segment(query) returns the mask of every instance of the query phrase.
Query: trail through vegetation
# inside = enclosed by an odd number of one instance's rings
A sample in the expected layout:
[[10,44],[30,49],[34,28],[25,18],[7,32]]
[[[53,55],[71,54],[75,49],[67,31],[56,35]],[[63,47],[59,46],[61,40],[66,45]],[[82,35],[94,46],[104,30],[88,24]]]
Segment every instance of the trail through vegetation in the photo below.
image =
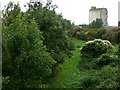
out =
[[75,45],[76,45],[76,50],[74,52],[72,57],[70,58],[66,58],[66,61],[62,64],[61,64],[57,67],[58,71],[55,76],[56,77],[54,77],[49,80],[47,86],[48,84],[48,88],[72,88],[74,83],[72,83],[79,79],[83,77],[85,74],[84,72],[80,72],[78,68],[77,69],[78,65],[78,64],[80,60],[80,53],[79,48],[77,48],[78,47],[82,46],[83,42],[84,44],[85,42],[86,41],[74,40]]
[[[98,74],[99,73],[101,72],[98,70],[88,70],[80,71],[78,67],[79,63],[80,59],[81,61],[80,55],[81,57],[80,48],[86,41],[76,40],[74,40],[75,45],[76,47],[72,57],[70,58],[66,58],[65,62],[64,63],[59,65],[57,68],[57,72],[55,76],[49,79],[48,83],[47,84],[47,88],[84,88],[81,84],[79,80],[84,78],[85,77],[93,76]],[[114,51],[112,52],[116,52],[118,48],[118,46],[115,46]]]

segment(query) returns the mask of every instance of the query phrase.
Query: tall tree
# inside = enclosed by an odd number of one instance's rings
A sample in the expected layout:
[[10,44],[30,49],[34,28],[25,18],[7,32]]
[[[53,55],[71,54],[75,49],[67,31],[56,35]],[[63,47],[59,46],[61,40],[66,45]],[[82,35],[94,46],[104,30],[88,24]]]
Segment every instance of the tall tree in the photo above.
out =
[[8,5],[4,7],[4,10],[2,10],[2,14],[3,18],[2,17],[3,23],[4,24],[8,26],[10,25],[11,22],[12,24],[13,19],[16,18],[19,13],[20,13],[21,9],[19,3],[15,4],[13,2],[9,2],[11,3],[8,3]]
[[103,26],[103,22],[102,19],[97,19],[95,20],[91,23],[90,23],[88,27],[91,28],[101,28]]
[[[36,87],[40,88],[40,86],[42,83],[42,82],[46,81],[47,78],[51,76],[52,72],[52,67],[55,63],[55,61],[53,60],[48,52],[46,52],[46,48],[43,45],[42,39],[43,40],[42,34],[38,28],[38,27],[34,19],[30,19],[29,22],[25,19],[27,19],[25,15],[20,13],[17,17],[17,18],[13,20],[13,24],[12,22],[9,26],[3,26],[3,77],[7,77],[8,79],[8,81],[3,83],[3,87],[15,87],[19,88],[30,87]],[[8,82],[9,81],[11,82]]]
[[59,63],[64,61],[64,58],[68,55],[70,55],[70,50],[72,50],[73,49],[72,42],[69,37],[68,34],[67,29],[68,29],[72,26],[71,22],[66,20],[62,18],[62,15],[60,15],[56,14],[55,10],[56,6],[51,4],[52,2],[53,1],[48,1],[45,6],[40,2],[35,1],[33,2],[34,1],[30,2],[29,1],[28,6],[29,8],[27,12],[29,16],[28,18],[30,18],[34,17],[39,26],[39,29],[43,31],[44,42],[43,42],[45,46],[46,44],[47,49],[51,54],[54,59]]

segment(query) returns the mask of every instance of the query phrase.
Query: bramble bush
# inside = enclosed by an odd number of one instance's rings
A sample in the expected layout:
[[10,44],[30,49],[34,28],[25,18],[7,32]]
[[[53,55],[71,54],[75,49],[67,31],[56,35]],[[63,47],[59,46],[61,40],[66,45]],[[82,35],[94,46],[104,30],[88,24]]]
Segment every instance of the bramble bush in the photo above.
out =
[[107,52],[108,51],[113,49],[113,47],[110,42],[106,40],[96,39],[95,40],[87,42],[80,50],[81,53],[84,58],[84,56],[87,57],[98,57],[102,54]]
[[88,40],[90,36],[85,33],[81,31],[82,32],[78,31],[77,30],[75,38],[78,38],[76,39],[87,41]]
[[100,82],[100,81],[98,77],[89,76],[87,76],[81,79],[81,84],[83,88],[95,88]]
[[96,65],[94,65],[98,68],[104,67],[106,65],[112,65],[110,66],[114,67],[120,64],[120,61],[117,55],[106,53],[104,54],[102,54],[95,62]]
[[102,35],[102,39],[104,39],[108,40],[113,44],[119,44],[120,40],[119,36],[120,38],[120,32],[118,28],[114,28],[111,30],[106,30],[105,34]]
[[[88,71],[87,70],[88,74],[89,75],[86,75],[82,78],[78,80],[76,80],[73,84],[72,83],[73,87],[77,87],[90,88],[119,88],[119,84],[118,82],[119,80],[118,79],[119,75],[118,77],[119,70],[118,66],[114,67],[111,66],[111,65],[107,65],[102,68],[98,70],[92,69]],[[86,69],[84,70],[86,71]]]
[[120,40],[120,30],[118,28],[114,28],[110,30],[109,29],[101,28],[81,28],[78,26],[76,27],[75,27],[69,30],[69,32],[71,35],[71,36],[80,40],[91,41],[89,40],[100,39],[107,40],[111,42],[113,44],[119,44]]
[[17,18],[13,20],[13,23],[12,23],[8,26],[3,25],[3,59],[2,66],[3,64],[2,70],[3,68],[3,73],[2,73],[4,78],[3,79],[3,88],[23,88],[28,87],[32,88],[36,87],[40,88],[43,82],[45,82],[52,73],[52,68],[55,63],[55,62],[48,52],[46,52],[46,48],[47,47],[43,46],[43,38],[42,34],[38,28],[38,27],[34,19],[30,19],[29,22],[26,19],[26,14],[22,13],[20,13],[17,17]]
[[[80,40],[91,41],[89,40],[99,39],[103,39],[103,35],[107,33],[105,32],[108,31],[104,28],[81,28],[78,26],[79,27],[75,27],[69,30],[69,32],[71,35],[71,36]],[[106,38],[106,40],[107,40],[107,39]]]

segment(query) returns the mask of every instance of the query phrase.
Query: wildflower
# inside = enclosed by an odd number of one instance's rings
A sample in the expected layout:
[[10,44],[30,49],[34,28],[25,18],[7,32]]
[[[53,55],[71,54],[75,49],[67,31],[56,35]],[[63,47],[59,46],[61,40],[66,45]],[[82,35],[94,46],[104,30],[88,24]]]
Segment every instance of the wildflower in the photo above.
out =
[[108,86],[112,86],[110,83]]

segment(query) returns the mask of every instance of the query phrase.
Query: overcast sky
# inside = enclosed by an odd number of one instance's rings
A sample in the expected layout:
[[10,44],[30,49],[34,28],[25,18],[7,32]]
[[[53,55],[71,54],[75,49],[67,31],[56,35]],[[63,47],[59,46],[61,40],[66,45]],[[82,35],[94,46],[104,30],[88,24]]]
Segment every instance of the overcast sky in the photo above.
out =
[[[52,0],[54,5],[55,4],[59,7],[56,10],[57,13],[62,13],[63,17],[64,18],[65,18],[72,21],[73,22],[77,25],[82,24],[88,24],[89,22],[89,10],[91,7],[92,6],[96,6],[98,8],[107,8],[108,12],[108,24],[111,26],[117,26],[118,24],[118,1],[120,1],[120,0]],[[2,9],[4,5],[5,5],[10,1],[17,1],[15,2],[19,1],[23,11],[25,11],[24,7],[23,9],[24,3],[25,5],[28,1],[29,3],[29,0],[2,0],[0,1],[2,4]],[[47,0],[43,0],[41,1],[45,1]]]

